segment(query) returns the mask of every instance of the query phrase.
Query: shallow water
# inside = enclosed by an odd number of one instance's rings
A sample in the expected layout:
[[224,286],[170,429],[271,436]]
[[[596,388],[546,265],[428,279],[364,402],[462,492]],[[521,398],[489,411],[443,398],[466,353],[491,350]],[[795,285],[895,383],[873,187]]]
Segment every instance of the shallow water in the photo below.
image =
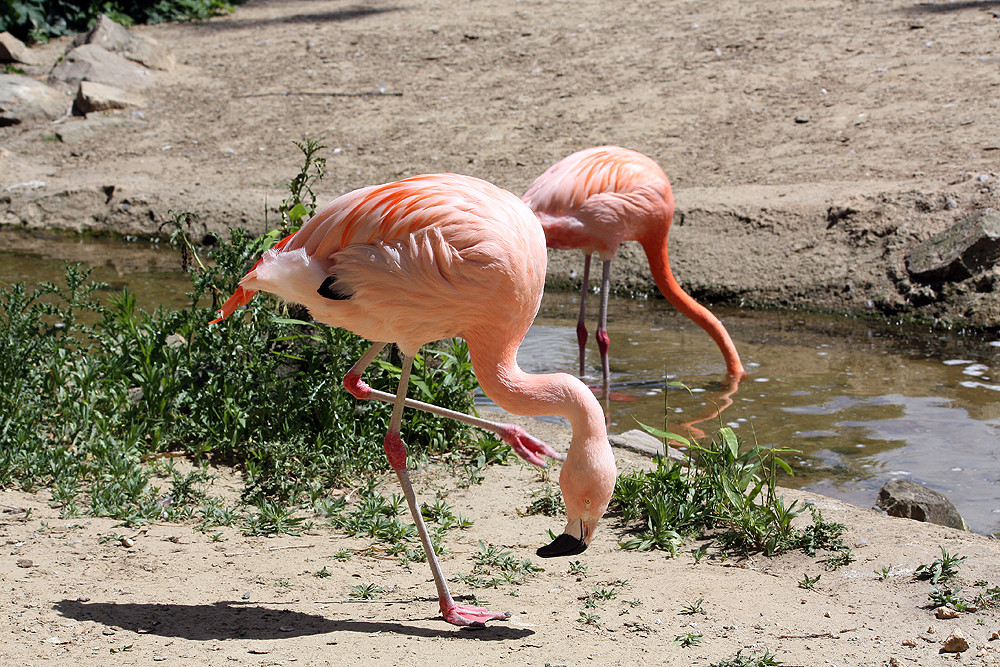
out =
[[[613,391],[618,399],[608,403],[612,433],[636,428],[636,420],[662,426],[665,378],[684,382],[694,394],[671,388],[667,396],[670,429],[682,434],[713,433],[720,422],[732,426],[744,439],[801,450],[785,456],[796,472],[782,484],[806,488],[865,507],[873,506],[879,487],[894,476],[920,482],[949,496],[975,532],[1000,534],[1000,342],[953,334],[934,333],[844,318],[714,309],[730,331],[750,374],[731,396],[732,402],[716,417],[715,404],[726,405],[724,363],[711,338],[661,299],[645,301],[612,298],[609,321]],[[146,310],[160,304],[184,306],[188,280],[178,269],[177,255],[151,243],[112,243],[98,240],[2,233],[0,237],[0,286],[13,281],[60,281],[63,257],[96,265],[94,279],[110,282],[114,292],[127,284]],[[529,372],[575,371],[578,363],[575,328],[579,301],[576,294],[549,293],[519,355],[519,362]],[[600,384],[599,358],[593,336],[588,347],[586,382]],[[592,335],[596,311],[587,320]]]
[[[662,427],[665,378],[684,382],[695,394],[672,388],[667,397],[670,430],[688,436],[692,427],[711,434],[721,422],[734,428],[745,440],[801,450],[785,455],[796,473],[782,484],[809,489],[865,507],[873,506],[880,487],[891,478],[913,479],[949,496],[975,532],[1000,533],[1000,342],[826,316],[714,309],[733,337],[750,374],[731,396],[732,403],[716,416],[715,405],[725,405],[725,366],[716,345],[704,332],[661,299],[646,301],[614,299],[609,307],[612,389],[619,399],[608,402],[612,433],[636,428],[636,420]],[[518,358],[530,372],[574,371],[578,363],[575,329],[579,302],[576,295],[547,293],[539,316]],[[586,381],[593,386],[600,384],[599,355],[592,337],[588,348]],[[587,322],[593,336],[595,314]]]

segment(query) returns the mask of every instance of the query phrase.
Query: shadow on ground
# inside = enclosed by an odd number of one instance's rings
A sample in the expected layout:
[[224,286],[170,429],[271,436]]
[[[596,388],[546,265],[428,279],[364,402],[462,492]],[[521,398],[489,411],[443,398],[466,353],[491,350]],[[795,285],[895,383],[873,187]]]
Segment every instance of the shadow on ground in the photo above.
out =
[[195,641],[237,639],[280,639],[343,632],[372,633],[383,632],[420,637],[465,637],[482,641],[500,641],[518,639],[534,634],[532,630],[495,624],[476,630],[464,630],[448,625],[440,618],[441,627],[433,629],[409,625],[404,621],[332,620],[323,616],[284,609],[276,609],[255,604],[225,601],[202,605],[87,602],[76,600],[64,600],[55,604],[53,608],[65,617],[81,621],[91,621],[140,633],[168,637],[178,637]]

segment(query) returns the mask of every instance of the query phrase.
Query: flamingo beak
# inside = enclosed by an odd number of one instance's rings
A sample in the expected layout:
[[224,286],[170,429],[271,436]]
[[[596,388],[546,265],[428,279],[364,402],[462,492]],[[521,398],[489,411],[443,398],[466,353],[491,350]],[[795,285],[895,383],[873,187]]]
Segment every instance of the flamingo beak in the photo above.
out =
[[[571,556],[579,554],[586,550],[591,532],[584,523],[583,519],[579,519],[578,522],[570,522],[563,533],[551,543],[538,549],[535,554],[543,558],[549,558],[563,556]],[[579,536],[574,533],[580,532]]]

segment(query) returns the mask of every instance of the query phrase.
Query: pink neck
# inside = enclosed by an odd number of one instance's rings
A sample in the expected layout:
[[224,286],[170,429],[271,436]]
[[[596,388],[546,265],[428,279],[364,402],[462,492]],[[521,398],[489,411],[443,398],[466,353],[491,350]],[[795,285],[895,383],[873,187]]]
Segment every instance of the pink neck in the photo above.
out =
[[648,260],[653,278],[664,297],[676,308],[696,323],[710,335],[719,347],[724,357],[728,373],[735,378],[741,378],[747,375],[734,344],[722,323],[705,307],[698,303],[684,291],[674,277],[669,265],[668,250],[668,241],[669,221],[659,233],[651,232],[640,240]]

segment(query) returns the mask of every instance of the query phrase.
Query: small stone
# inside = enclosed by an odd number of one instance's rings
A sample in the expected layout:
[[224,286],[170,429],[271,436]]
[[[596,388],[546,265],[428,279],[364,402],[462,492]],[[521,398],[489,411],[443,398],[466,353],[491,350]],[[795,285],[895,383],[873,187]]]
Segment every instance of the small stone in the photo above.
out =
[[905,646],[909,647],[913,647],[917,646],[917,642],[913,639],[906,639],[902,641],[902,645]]
[[130,548],[134,546],[134,539],[127,537],[120,537],[120,544],[126,548]]
[[1000,640],[1000,632],[993,632],[989,638],[989,641]]
[[23,568],[30,568],[34,566],[34,562],[29,559],[18,559],[16,563],[18,567]]
[[187,344],[186,340],[182,335],[178,333],[174,333],[166,338],[165,343],[168,348],[174,348],[183,346]]
[[950,619],[957,618],[960,614],[956,610],[946,607],[938,607],[935,613],[936,618],[941,619]]
[[943,652],[956,653],[963,652],[969,649],[969,644],[961,630],[959,628],[955,628],[955,630],[948,636],[944,642],[942,649]]
[[795,124],[805,124],[810,122],[810,117],[806,116],[796,116],[794,120]]

